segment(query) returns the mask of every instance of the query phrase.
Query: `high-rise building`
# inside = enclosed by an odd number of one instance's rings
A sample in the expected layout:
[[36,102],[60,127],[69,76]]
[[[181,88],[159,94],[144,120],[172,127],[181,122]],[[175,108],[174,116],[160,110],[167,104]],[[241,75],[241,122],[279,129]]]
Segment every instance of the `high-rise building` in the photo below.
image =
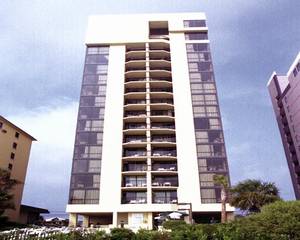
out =
[[[23,220],[24,214],[22,211],[21,203],[24,186],[26,175],[30,152],[32,142],[37,140],[30,135],[2,116],[0,114],[0,168],[6,170],[10,171],[11,178],[19,181],[19,185],[18,183],[11,192],[14,196],[13,202],[14,202],[15,209],[10,209],[5,211],[4,215],[8,217],[10,221],[27,223],[27,221]],[[23,215],[21,220],[20,214]]]
[[[67,210],[70,214],[70,224],[75,226],[78,214],[83,216],[84,225],[94,224],[119,226],[124,223],[130,227],[152,227],[158,214],[162,214],[187,208],[196,222],[208,222],[220,219],[221,203],[221,188],[212,180],[215,174],[229,175],[219,106],[208,37],[205,14],[201,13],[173,13],[167,14],[110,15],[90,16],[86,40],[87,47],[80,101],[70,188],[70,195]],[[228,206],[228,214],[232,213],[234,209]]]
[[296,198],[296,199],[300,200],[300,126],[300,55],[300,51],[286,75],[279,75],[275,72],[272,74],[268,83],[268,87],[273,107],[276,117],[282,140],[287,161]]

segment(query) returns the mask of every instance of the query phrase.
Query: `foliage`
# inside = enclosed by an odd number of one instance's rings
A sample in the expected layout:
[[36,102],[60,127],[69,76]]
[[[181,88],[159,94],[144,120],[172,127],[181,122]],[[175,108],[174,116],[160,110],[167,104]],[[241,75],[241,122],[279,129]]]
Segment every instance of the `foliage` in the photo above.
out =
[[150,230],[140,229],[135,235],[135,236],[134,240],[171,240],[171,237],[169,233],[168,232],[160,231],[154,231]]
[[16,185],[19,183],[17,180],[13,179],[10,178],[10,172],[6,170],[2,169],[0,169],[0,226],[2,221],[3,224],[7,218],[2,216],[3,214],[6,209],[14,209],[15,207],[13,202],[13,198],[14,196],[10,192],[14,187]]
[[240,209],[246,211],[250,213],[256,212],[260,212],[262,206],[280,200],[279,193],[278,189],[274,183],[267,182],[263,182],[259,180],[246,180],[239,183],[235,186],[231,188],[230,193],[230,197],[229,201],[231,205]]
[[213,179],[215,183],[216,184],[221,186],[221,204],[222,208],[221,213],[221,222],[223,223],[227,222],[226,205],[227,200],[228,198],[229,182],[227,176],[221,175],[215,175],[214,174]]
[[132,230],[124,228],[113,228],[111,231],[111,240],[129,240],[133,239],[134,235],[134,232],[133,234]]
[[185,228],[187,225],[187,223],[183,220],[168,220],[163,223],[163,227],[166,229],[169,229],[173,231],[174,230],[178,230],[185,229]]

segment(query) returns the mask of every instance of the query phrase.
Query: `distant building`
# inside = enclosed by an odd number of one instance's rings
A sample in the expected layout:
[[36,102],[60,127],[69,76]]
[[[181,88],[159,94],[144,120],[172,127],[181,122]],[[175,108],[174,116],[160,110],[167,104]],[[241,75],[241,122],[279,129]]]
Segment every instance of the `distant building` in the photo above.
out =
[[275,71],[272,75],[268,83],[268,87],[281,136],[293,185],[296,199],[300,200],[300,131],[300,51],[294,62],[291,66],[287,74],[288,75],[278,75]]
[[[84,227],[90,224],[120,226],[152,228],[154,221],[159,214],[177,211],[182,204],[186,206],[196,222],[209,222],[213,219],[219,220],[221,209],[221,189],[213,180],[214,174],[221,174],[229,177],[229,173],[219,106],[205,15],[204,13],[169,13],[163,14],[112,15],[92,16],[89,20],[86,42],[87,47],[76,134],[70,189],[70,196],[67,210],[70,214],[70,225],[76,225],[78,215],[83,215]],[[227,210],[229,216],[234,209],[228,206]]]
[[0,114],[0,168],[8,170],[11,172],[11,178],[17,180],[21,182],[20,184],[16,185],[13,191],[14,197],[15,210],[6,210],[5,215],[9,217],[9,221],[20,222],[20,210],[22,197],[26,175],[32,141],[36,141],[36,139],[18,127],[2,116]]

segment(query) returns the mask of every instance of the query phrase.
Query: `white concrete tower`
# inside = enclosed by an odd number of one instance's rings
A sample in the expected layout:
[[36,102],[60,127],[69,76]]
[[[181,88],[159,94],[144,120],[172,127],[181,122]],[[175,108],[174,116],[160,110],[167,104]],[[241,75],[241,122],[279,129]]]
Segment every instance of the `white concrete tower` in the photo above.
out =
[[[197,222],[209,222],[220,218],[220,187],[213,182],[214,173],[229,176],[222,126],[214,77],[205,18],[204,13],[174,13],[168,14],[110,15],[90,16],[86,40],[87,49],[77,125],[68,209],[71,225],[76,224],[77,214],[84,215],[84,224],[120,226],[122,224],[131,228],[151,228],[157,224],[154,220],[158,214],[176,211],[181,208],[190,208],[193,219]],[[228,206],[228,212],[232,214],[233,208]]]

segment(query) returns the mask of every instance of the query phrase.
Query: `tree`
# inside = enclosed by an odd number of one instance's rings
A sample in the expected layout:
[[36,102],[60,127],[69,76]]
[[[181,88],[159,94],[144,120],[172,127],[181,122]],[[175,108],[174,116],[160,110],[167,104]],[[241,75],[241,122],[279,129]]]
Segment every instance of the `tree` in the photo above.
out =
[[10,172],[6,170],[2,169],[0,169],[0,219],[6,219],[6,218],[2,216],[5,210],[8,209],[15,209],[14,202],[13,204],[13,199],[14,195],[10,193],[12,192],[11,191],[14,187],[16,185],[20,182],[18,181],[10,178]]
[[230,203],[231,205],[247,212],[248,213],[260,212],[262,207],[267,204],[272,203],[280,199],[279,195],[279,191],[274,183],[267,182],[263,182],[259,180],[252,180],[248,179],[239,183],[235,186],[231,188],[230,193]]
[[215,183],[221,186],[221,203],[222,207],[221,214],[221,222],[224,223],[227,221],[226,206],[226,204],[228,197],[229,182],[227,177],[223,175],[214,175],[213,179]]

